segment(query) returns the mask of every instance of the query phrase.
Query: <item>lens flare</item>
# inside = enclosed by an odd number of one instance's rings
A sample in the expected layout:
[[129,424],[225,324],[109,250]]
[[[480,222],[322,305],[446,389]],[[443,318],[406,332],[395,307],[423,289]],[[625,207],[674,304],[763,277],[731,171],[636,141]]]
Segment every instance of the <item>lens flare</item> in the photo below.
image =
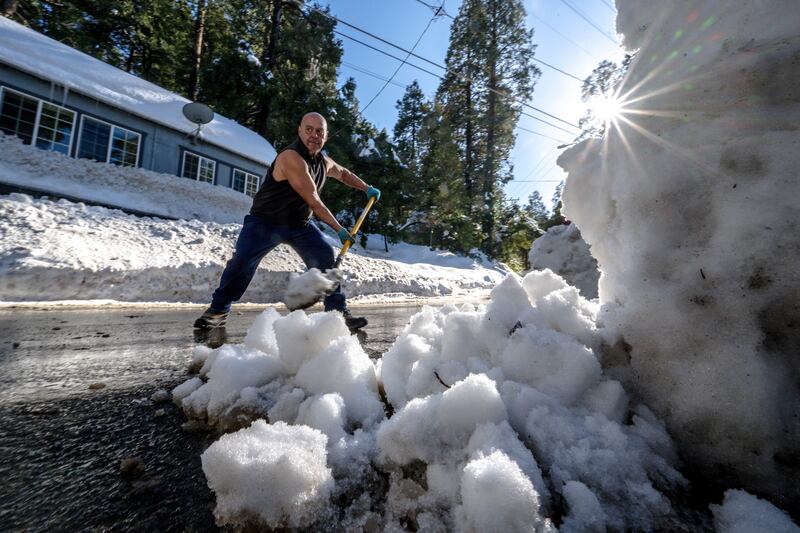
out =
[[623,104],[617,97],[602,96],[598,96],[589,101],[590,108],[595,116],[605,124],[616,121],[619,118],[623,111]]

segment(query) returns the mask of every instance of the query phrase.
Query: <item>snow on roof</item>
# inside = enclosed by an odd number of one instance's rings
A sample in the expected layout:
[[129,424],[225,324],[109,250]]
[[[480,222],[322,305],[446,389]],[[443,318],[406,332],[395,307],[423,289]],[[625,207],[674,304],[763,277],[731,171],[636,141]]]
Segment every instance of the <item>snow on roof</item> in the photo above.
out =
[[[165,89],[90,56],[3,17],[0,17],[0,60],[20,70],[65,86],[71,91],[75,91],[154,122],[184,133],[191,133],[197,127],[183,116],[182,108],[189,100]],[[268,166],[275,159],[276,152],[273,146],[263,137],[228,118],[215,114],[214,120],[203,127],[202,134],[203,140]]]

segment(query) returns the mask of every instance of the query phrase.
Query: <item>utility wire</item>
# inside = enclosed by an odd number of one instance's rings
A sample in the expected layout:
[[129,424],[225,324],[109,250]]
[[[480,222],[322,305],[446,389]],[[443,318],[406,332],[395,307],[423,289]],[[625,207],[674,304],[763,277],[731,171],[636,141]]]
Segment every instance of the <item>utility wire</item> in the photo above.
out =
[[[342,66],[346,67],[361,73],[372,77],[377,79],[381,81],[386,81],[390,78],[387,77],[368,70],[351,63],[343,61]],[[391,84],[400,88],[405,88],[407,84],[405,85],[397,81],[391,80],[390,82]]]
[[523,131],[549,139],[560,143],[562,142],[561,140],[529,129],[521,126],[517,126],[516,128]]
[[[336,34],[354,41],[376,51],[403,63],[404,62],[409,65],[435,77],[444,81],[444,77],[400,58],[353,37],[338,31],[334,30]],[[580,129],[578,126],[529,104],[517,100],[511,99],[520,104],[557,120],[576,129]],[[566,133],[572,135],[573,133],[561,127],[522,111],[522,114],[549,125]],[[491,91],[503,97],[509,97],[509,95],[495,89],[488,89]]]
[[534,18],[567,41],[580,49],[595,60],[600,61],[600,59],[588,50],[578,43],[566,35],[561,32],[557,29],[535,14],[531,13]]
[[[333,30],[336,34],[346,38],[363,45],[380,53],[397,60],[402,62],[402,59],[385,51],[371,45],[353,37],[343,33],[337,30]],[[435,77],[441,80],[444,80],[444,77],[438,74],[432,72],[426,69],[413,64],[406,61],[407,64],[419,70]]]
[[616,45],[618,43],[591,20],[579,10],[573,6],[566,0],[561,0],[564,4],[577,14],[594,28],[602,35]]
[[443,1],[441,6],[437,6],[429,4],[421,0],[415,0],[419,3],[427,7],[433,11],[437,12],[437,16],[442,15],[447,17],[454,20],[454,17],[448,14],[444,9],[444,0]]
[[411,51],[395,70],[391,76],[366,105],[362,108],[361,113],[365,112],[375,100],[383,91],[394,78],[409,58],[411,53],[415,49],[434,21],[439,14],[438,9],[437,11],[430,20],[427,25],[414,44],[411,49]]
[[[344,21],[319,9],[315,8],[315,10],[334,21],[341,23],[353,29],[391,46],[421,60],[448,72],[447,67],[432,61],[376,35]],[[440,76],[400,58],[387,53],[350,36],[335,30],[333,31],[338,34],[382,53],[407,64],[429,74],[434,75],[443,81],[444,77]],[[512,98],[512,99],[524,106],[553,118],[576,129],[580,129],[577,125],[553,115],[527,103]],[[570,77],[583,83],[582,79],[577,77],[540,60],[533,59]],[[495,89],[488,89],[491,91],[503,97],[510,98],[510,96]]]
[[607,0],[601,0],[606,7],[613,11],[611,12],[616,12],[615,8],[608,3]]

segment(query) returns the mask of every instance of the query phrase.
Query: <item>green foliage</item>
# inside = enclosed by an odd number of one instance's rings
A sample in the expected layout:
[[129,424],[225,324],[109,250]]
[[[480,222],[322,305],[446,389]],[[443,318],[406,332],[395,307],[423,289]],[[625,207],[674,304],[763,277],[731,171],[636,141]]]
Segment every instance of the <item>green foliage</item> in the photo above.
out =
[[498,223],[504,214],[502,186],[513,177],[510,156],[515,140],[514,131],[521,112],[521,102],[531,97],[539,71],[532,63],[535,47],[532,43],[532,32],[524,27],[525,11],[521,0],[465,0],[452,24],[450,44],[446,59],[447,72],[437,92],[437,100],[442,106],[444,119],[452,133],[463,163],[461,168],[467,202],[467,215],[480,221],[482,234],[480,249],[493,257],[501,244]]
[[[193,89],[193,65],[197,65],[197,98],[218,112],[264,135],[279,150],[295,139],[299,120],[305,112],[318,111],[328,119],[329,137],[325,150],[332,158],[384,192],[380,201],[373,209],[362,231],[385,234],[387,243],[399,240],[470,254],[480,250],[519,269],[525,269],[531,241],[551,219],[540,197],[532,196],[524,208],[504,197],[501,187],[513,177],[510,157],[523,101],[530,100],[539,71],[533,64],[532,32],[524,27],[525,12],[521,0],[464,0],[452,27],[446,62],[448,70],[432,102],[428,100],[415,80],[397,103],[398,119],[392,134],[378,130],[362,116],[353,78],[337,87],[337,74],[344,52],[334,33],[335,21],[327,16],[328,8],[316,4],[278,0],[117,0],[108,3],[91,0],[19,0],[12,18],[73,47],[187,97]],[[343,224],[352,225],[366,203],[366,197],[331,179],[322,196]],[[202,40],[198,55],[194,45]]]

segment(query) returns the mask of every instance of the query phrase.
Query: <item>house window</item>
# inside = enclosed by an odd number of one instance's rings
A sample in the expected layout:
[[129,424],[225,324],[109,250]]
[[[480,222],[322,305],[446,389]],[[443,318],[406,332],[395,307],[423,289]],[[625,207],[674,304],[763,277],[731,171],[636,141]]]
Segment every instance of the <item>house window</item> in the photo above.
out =
[[187,151],[185,151],[183,159],[183,164],[181,176],[192,179],[213,184],[215,176],[216,162],[212,160]]
[[251,197],[255,196],[257,192],[259,179],[256,175],[237,169],[233,169],[233,188],[238,191],[246,194]]
[[15,135],[21,138],[25,144],[33,144],[34,139],[37,147],[63,153],[69,155],[75,120],[75,113],[63,107],[48,103],[36,98],[30,97],[4,87],[0,96],[0,130],[7,134]]
[[84,116],[81,122],[81,133],[78,148],[77,157],[92,159],[101,162],[107,162],[122,166],[138,166],[138,152],[141,139],[141,135],[126,129],[92,118]]

